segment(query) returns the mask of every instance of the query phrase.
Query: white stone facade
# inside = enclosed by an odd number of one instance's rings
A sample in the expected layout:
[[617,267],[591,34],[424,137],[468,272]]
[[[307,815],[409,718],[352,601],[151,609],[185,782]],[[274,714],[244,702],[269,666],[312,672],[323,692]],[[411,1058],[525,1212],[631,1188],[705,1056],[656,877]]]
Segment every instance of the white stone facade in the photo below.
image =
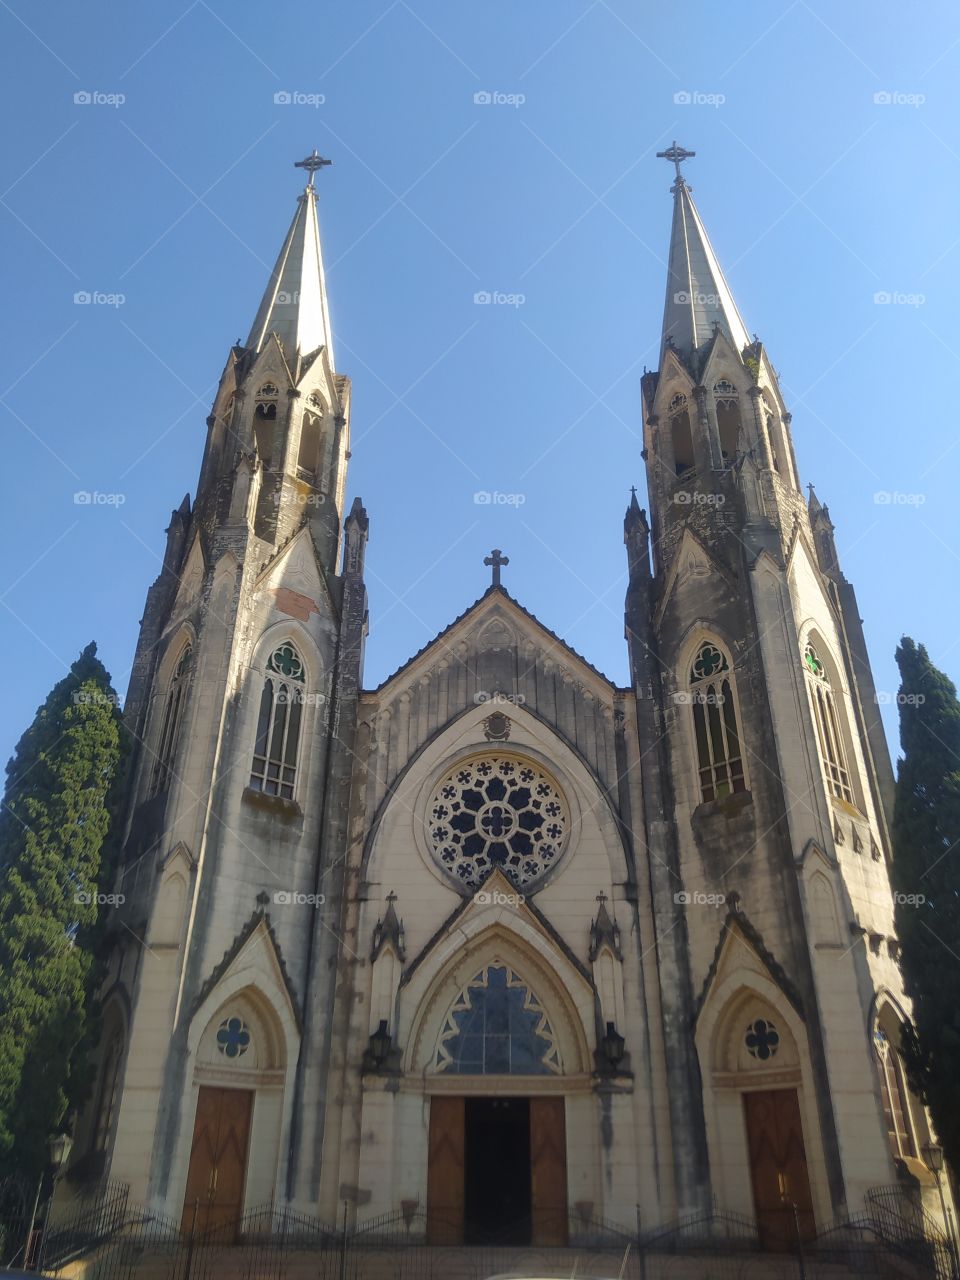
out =
[[[328,347],[301,353],[295,316],[272,322],[268,297],[248,347],[233,350],[215,403],[197,499],[173,514],[164,571],[149,594],[126,716],[141,745],[131,792],[114,957],[104,996],[121,1054],[101,1053],[99,1086],[77,1132],[77,1168],[130,1183],[132,1197],[179,1221],[188,1203],[200,1090],[240,1089],[252,1095],[237,1212],[273,1202],[333,1221],[430,1208],[430,1108],[439,1096],[564,1099],[566,1203],[590,1215],[644,1228],[713,1208],[753,1217],[759,1195],[746,1117],[751,1093],[795,1093],[812,1217],[818,1225],[862,1206],[869,1187],[905,1179],[928,1185],[918,1152],[930,1129],[915,1098],[906,1099],[904,1146],[893,1159],[874,1033],[907,1008],[896,960],[885,811],[891,790],[858,622],[834,558],[826,509],[800,498],[787,412],[762,345],[739,347],[725,283],[714,315],[682,315],[683,338],[666,333],[660,372],[643,379],[651,531],[635,500],[627,514],[629,688],[617,688],[496,585],[378,689],[362,688],[366,514],[356,502],[343,528],[350,384],[333,369]],[[445,778],[481,763],[551,781],[556,837],[531,809],[524,820],[553,845],[529,874],[501,863],[482,881],[443,858],[436,801]],[[450,1071],[465,990],[492,967],[540,1019],[537,1071]],[[852,799],[831,794],[803,653],[812,642],[825,661]],[[266,782],[273,746],[262,731],[264,686],[294,692],[299,720],[288,760],[278,746],[276,785]],[[713,746],[698,738],[695,699],[718,684],[690,682],[706,644],[734,720],[704,720]],[[520,813],[482,795],[463,829],[488,827],[487,850],[511,849]],[[277,264],[287,282],[312,261],[313,208],[308,190]],[[166,786],[155,786],[177,664],[186,688]],[[309,323],[327,312],[320,265],[300,282]],[[670,279],[693,278],[677,254],[696,251],[675,229]],[[703,232],[681,180],[676,215]],[[695,263],[700,290],[716,259],[703,250]],[[605,1053],[610,1028],[623,1039],[622,1057]],[[381,1028],[389,1039],[379,1061],[373,1047]]]

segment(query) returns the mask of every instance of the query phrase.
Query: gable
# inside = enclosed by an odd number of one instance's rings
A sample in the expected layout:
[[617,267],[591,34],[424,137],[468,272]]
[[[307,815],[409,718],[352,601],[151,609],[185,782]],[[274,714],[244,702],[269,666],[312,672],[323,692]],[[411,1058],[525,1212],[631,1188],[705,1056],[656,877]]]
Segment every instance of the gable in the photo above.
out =
[[312,614],[336,613],[336,609],[318,560],[314,544],[308,528],[304,526],[286,543],[261,571],[256,584],[257,590],[272,598],[276,611],[306,623]]
[[677,588],[690,580],[701,580],[705,582],[714,578],[722,579],[732,590],[734,582],[728,571],[705,547],[689,529],[685,528],[678,546],[668,568],[655,615],[655,621],[659,625]]
[[525,647],[530,650],[531,663],[539,655],[588,688],[595,696],[609,703],[618,689],[609,679],[518,603],[502,587],[494,586],[417,653],[372,691],[387,701],[430,673],[443,660],[450,660],[451,651],[463,651],[463,656],[515,652]]

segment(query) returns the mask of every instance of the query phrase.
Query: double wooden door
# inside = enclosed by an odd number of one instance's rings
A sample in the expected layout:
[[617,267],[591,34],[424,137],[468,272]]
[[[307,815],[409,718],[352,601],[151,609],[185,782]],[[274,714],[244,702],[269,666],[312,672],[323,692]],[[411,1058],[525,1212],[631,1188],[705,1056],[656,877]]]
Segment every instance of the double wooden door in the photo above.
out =
[[803,1137],[798,1096],[795,1088],[745,1093],[744,1103],[752,1183],[758,1229],[762,1246],[771,1251],[791,1251],[796,1247],[797,1235],[807,1241],[816,1231]]
[[245,1180],[253,1099],[253,1091],[200,1086],[182,1220],[182,1230],[186,1235],[193,1229],[200,1233],[216,1227],[226,1232],[242,1217]]
[[[475,1159],[467,1144],[467,1108],[473,1101],[460,1097],[435,1096],[431,1101],[428,1153],[428,1239],[435,1244],[463,1244],[466,1222],[476,1220],[478,1206],[468,1203],[468,1193],[474,1196],[477,1180],[468,1169],[468,1160]],[[529,1243],[536,1245],[565,1245],[567,1241],[567,1191],[564,1099],[558,1096],[516,1100],[529,1106],[528,1130],[517,1144],[516,1158],[526,1161],[529,1172]]]

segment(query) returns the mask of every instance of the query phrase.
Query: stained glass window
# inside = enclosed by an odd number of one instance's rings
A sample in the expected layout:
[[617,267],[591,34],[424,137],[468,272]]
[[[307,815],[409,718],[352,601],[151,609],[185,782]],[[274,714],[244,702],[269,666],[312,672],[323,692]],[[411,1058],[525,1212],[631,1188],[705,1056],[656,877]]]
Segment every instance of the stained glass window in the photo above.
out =
[[440,1036],[435,1066],[439,1072],[470,1075],[501,1074],[541,1075],[562,1074],[557,1042],[545,1012],[537,997],[508,965],[493,963],[477,973],[460,994],[449,1015]]
[[108,1144],[116,1111],[119,1089],[120,1069],[124,1045],[123,1034],[117,1031],[111,1039],[106,1052],[101,1077],[101,1089],[94,1131],[93,1148],[98,1151],[104,1151]]
[[293,799],[296,776],[304,694],[302,688],[304,673],[303,663],[293,644],[285,643],[274,651],[267,663],[268,675],[262,688],[253,759],[249,785],[250,789],[287,799]]
[[156,750],[151,788],[153,795],[163,791],[168,785],[176,754],[189,674],[192,662],[192,647],[188,644],[183,649],[168,687]]
[[704,642],[697,651],[690,668],[688,698],[692,707],[701,796],[704,802],[721,799],[733,793],[744,792],[746,787],[732,676],[726,656],[714,643]]
[[224,1020],[219,1027],[216,1038],[218,1048],[221,1054],[231,1059],[237,1058],[246,1053],[251,1041],[251,1036],[248,1028],[243,1019],[237,1016],[233,1016]]
[[825,665],[813,644],[808,642],[804,651],[804,664],[809,677],[809,689],[812,703],[822,765],[828,786],[833,795],[850,803],[854,802],[836,703]]
[[773,1022],[767,1019],[758,1018],[748,1025],[745,1036],[745,1044],[749,1054],[760,1061],[767,1061],[777,1053],[780,1042],[780,1036]]
[[906,1087],[903,1077],[903,1064],[898,1051],[890,1044],[887,1033],[878,1025],[873,1036],[880,1074],[882,1104],[887,1129],[889,1149],[894,1157],[916,1156],[916,1148],[909,1120],[909,1107]]
[[518,885],[527,885],[543,876],[559,858],[568,833],[569,816],[559,785],[535,763],[503,755],[488,755],[464,761],[440,781],[427,810],[428,832],[438,864],[465,887],[476,888],[496,866]]

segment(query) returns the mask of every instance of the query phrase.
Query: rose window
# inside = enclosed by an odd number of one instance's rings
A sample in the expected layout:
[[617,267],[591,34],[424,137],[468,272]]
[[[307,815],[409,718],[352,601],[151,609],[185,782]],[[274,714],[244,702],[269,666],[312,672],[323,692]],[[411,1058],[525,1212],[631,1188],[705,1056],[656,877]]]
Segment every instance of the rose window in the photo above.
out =
[[439,782],[427,811],[428,835],[437,863],[466,888],[476,888],[496,866],[517,885],[528,885],[540,878],[558,861],[569,831],[569,813],[557,783],[535,764],[507,756],[489,755],[462,762]]

